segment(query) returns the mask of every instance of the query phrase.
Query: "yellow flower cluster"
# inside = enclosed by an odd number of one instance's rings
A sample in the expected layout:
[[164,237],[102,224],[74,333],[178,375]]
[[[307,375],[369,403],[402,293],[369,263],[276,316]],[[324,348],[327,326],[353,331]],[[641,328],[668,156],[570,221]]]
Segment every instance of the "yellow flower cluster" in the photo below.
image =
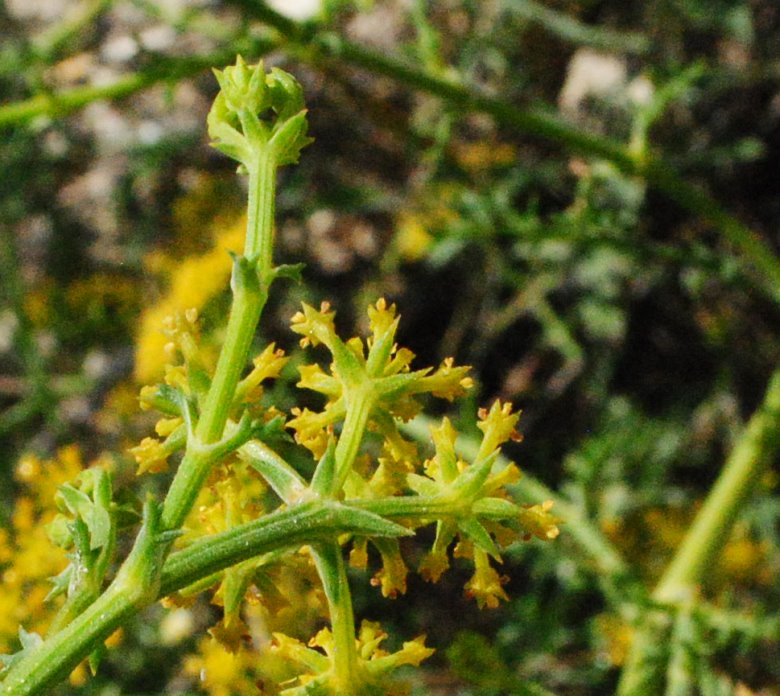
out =
[[[411,474],[408,478],[410,486],[421,495],[436,496],[457,501],[462,508],[461,517],[440,521],[437,525],[437,534],[432,548],[422,559],[419,569],[425,580],[436,582],[449,566],[448,549],[455,538],[459,539],[453,550],[454,556],[473,560],[475,573],[465,586],[467,596],[475,599],[480,607],[495,608],[501,600],[508,599],[503,587],[508,578],[499,575],[489,562],[490,557],[501,563],[500,549],[520,539],[527,540],[534,536],[546,542],[559,536],[558,519],[551,514],[552,501],[537,505],[517,507],[508,501],[505,486],[519,480],[520,472],[513,463],[498,471],[492,472],[492,461],[505,441],[521,439],[515,428],[520,414],[512,411],[511,404],[496,401],[490,409],[480,409],[478,427],[483,433],[483,439],[473,463],[469,464],[457,458],[455,451],[456,432],[446,417],[439,427],[431,429],[436,449],[436,455],[424,463],[425,476]],[[486,517],[479,519],[479,504],[505,507],[502,523]],[[483,508],[483,515],[490,508]]]
[[[398,426],[421,412],[424,393],[450,400],[463,395],[473,384],[466,367],[458,367],[448,358],[436,369],[412,370],[413,352],[394,343],[399,320],[395,306],[381,300],[368,307],[369,336],[342,341],[335,331],[335,314],[325,302],[318,310],[305,304],[292,320],[292,330],[300,335],[302,346],[325,346],[332,356],[329,366],[301,365],[299,386],[323,395],[322,410],[292,409],[293,418],[287,424],[298,442],[324,463],[330,456],[341,475],[335,494],[347,501],[376,501],[383,506],[422,497],[438,511],[429,518],[418,513],[404,523],[416,528],[437,522],[436,540],[418,568],[425,578],[435,582],[448,567],[450,555],[471,560],[475,570],[464,591],[482,607],[494,607],[508,598],[503,588],[506,580],[490,562],[501,563],[500,549],[522,538],[554,539],[558,534],[557,519],[550,513],[551,504],[515,506],[504,490],[521,475],[515,465],[493,470],[500,447],[509,440],[520,440],[516,427],[519,416],[510,404],[497,402],[480,413],[481,446],[471,463],[455,456],[456,430],[447,419],[431,431],[436,455],[421,462],[416,445],[403,438]],[[215,587],[211,602],[223,608],[223,617],[183,667],[211,694],[252,693],[253,683],[282,683],[283,694],[303,694],[314,688],[328,693],[338,689],[331,631],[322,630],[307,644],[291,636],[311,635],[309,628],[327,618],[326,601],[306,548],[295,554],[276,552],[243,562],[184,591],[168,603],[186,603],[193,594]],[[278,496],[292,504],[276,487],[271,491],[250,458],[231,456],[214,469],[177,541],[180,546],[258,518],[279,505]],[[196,311],[190,309],[167,320],[167,359],[164,387],[145,387],[140,395],[144,407],[156,407],[176,391],[198,402],[198,370],[207,379],[211,369],[200,353]],[[358,641],[360,681],[368,693],[387,693],[386,674],[401,664],[417,664],[432,652],[420,639],[408,642],[392,656],[379,648],[385,635],[376,624],[363,623]],[[343,538],[342,543],[351,543],[350,564],[366,568],[369,540],[381,558],[381,566],[371,581],[388,598],[405,592],[408,570],[396,538]],[[281,414],[259,406],[264,381],[278,376],[288,359],[272,343],[254,361],[252,369],[238,384],[230,417],[249,412],[264,419]],[[170,455],[185,444],[187,436],[182,417],[165,417],[156,424],[157,438],[147,438],[133,450],[142,472],[160,470]],[[363,439],[361,430],[349,457],[344,454],[350,419],[356,412],[356,403],[366,413],[363,427],[380,436]],[[311,495],[330,495],[314,487]]]
[[292,411],[295,417],[287,425],[295,431],[297,441],[309,449],[318,459],[324,453],[332,427],[346,415],[347,394],[372,380],[376,395],[369,426],[381,433],[388,443],[387,453],[400,462],[417,450],[402,440],[395,424],[396,419],[408,421],[419,413],[423,407],[415,396],[427,393],[450,401],[465,394],[474,382],[468,375],[469,367],[454,367],[452,359],[448,358],[435,370],[428,368],[412,372],[410,366],[415,354],[405,348],[400,348],[393,342],[399,319],[394,304],[388,305],[383,298],[367,309],[371,335],[366,341],[356,337],[344,342],[337,336],[334,323],[335,314],[325,302],[318,310],[306,304],[292,319],[292,331],[302,335],[301,346],[325,344],[334,358],[329,374],[317,364],[300,367],[301,379],[297,386],[315,391],[326,397],[326,404],[320,413],[305,409]]
[[74,445],[59,450],[54,458],[44,460],[32,454],[21,456],[15,471],[15,478],[22,488],[21,494],[17,497],[9,530],[0,528],[0,565],[2,572],[0,590],[0,653],[9,653],[14,651],[20,624],[29,632],[42,633],[54,615],[57,606],[44,601],[52,588],[50,580],[64,569],[68,562],[63,551],[53,548],[47,532],[47,525],[56,517],[55,494],[59,486],[75,478],[84,469],[80,451]]
[[[308,645],[282,634],[274,634],[274,640],[269,651],[269,657],[273,657],[277,663],[274,667],[277,679],[284,675],[284,663],[295,672],[293,676],[281,682],[282,694],[289,696],[303,696],[310,693],[334,694],[339,693],[333,656],[334,640],[330,630],[324,627],[309,641]],[[388,636],[376,622],[362,621],[357,638],[358,673],[354,680],[361,684],[361,694],[381,694],[389,696],[403,696],[409,693],[409,687],[402,682],[389,679],[389,675],[399,667],[405,665],[417,666],[435,651],[425,646],[425,636],[404,642],[400,650],[391,654],[379,647]]]

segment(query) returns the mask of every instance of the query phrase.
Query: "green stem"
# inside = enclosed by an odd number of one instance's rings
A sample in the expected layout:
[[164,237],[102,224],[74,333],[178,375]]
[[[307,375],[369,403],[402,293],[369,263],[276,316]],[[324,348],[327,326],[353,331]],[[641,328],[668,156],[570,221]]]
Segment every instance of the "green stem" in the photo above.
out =
[[745,269],[752,272],[753,282],[760,290],[775,301],[780,303],[780,260],[768,244],[752,230],[730,214],[708,193],[687,182],[660,157],[651,155],[639,156],[621,143],[577,129],[553,115],[520,108],[500,99],[480,93],[477,89],[431,74],[390,57],[367,49],[348,41],[329,31],[311,29],[282,16],[263,3],[255,0],[231,0],[249,15],[276,29],[286,39],[287,47],[301,59],[319,68],[332,59],[352,64],[377,74],[389,77],[413,88],[445,99],[464,112],[475,111],[490,114],[499,123],[563,145],[572,151],[609,160],[626,174],[642,177],[649,185],[664,193],[684,209],[716,227],[738,252]]
[[28,122],[39,116],[61,118],[96,101],[121,99],[161,82],[173,82],[193,76],[216,65],[223,65],[234,60],[237,50],[248,55],[264,55],[278,46],[277,42],[254,39],[238,47],[234,44],[223,50],[205,55],[171,59],[160,59],[148,67],[126,76],[109,85],[80,87],[56,93],[39,94],[27,99],[0,106],[0,129]]
[[0,696],[40,696],[68,676],[73,669],[117,628],[138,611],[132,593],[125,588],[113,586],[88,607],[72,622],[50,637],[38,648],[14,665],[0,685]]
[[653,593],[654,598],[660,602],[678,603],[693,596],[728,539],[735,521],[780,445],[780,368],[772,375],[762,404],[745,427],[708,496]]
[[257,291],[238,289],[234,291],[234,297],[229,316],[225,338],[218,360],[214,376],[204,402],[195,432],[197,438],[206,444],[215,443],[222,437],[228,417],[236,387],[248,360],[249,353],[258,323],[267,298],[267,291],[263,288]]
[[279,549],[296,548],[303,544],[345,533],[379,536],[405,532],[400,527],[394,532],[389,528],[379,529],[376,518],[356,517],[353,509],[335,502],[310,501],[297,506],[273,512],[259,519],[194,543],[185,549],[169,556],[160,575],[159,589],[150,595],[138,574],[131,571],[121,572],[105,593],[66,626],[14,665],[0,685],[0,696],[33,696],[43,694],[69,674],[77,665],[131,616],[158,599],[189,586],[201,579],[253,557]]
[[271,277],[274,224],[274,204],[276,185],[276,162],[272,156],[258,156],[258,167],[250,169],[248,222],[244,258],[235,260],[232,283],[233,297],[224,343],[221,350],[213,380],[206,396],[193,438],[188,438],[187,450],[166,497],[163,510],[163,524],[166,529],[176,529],[184,522],[213,464],[213,459],[198,448],[198,444],[212,444],[220,439],[223,435],[237,386],[248,358],[255,332],[267,298]]
[[75,53],[81,44],[84,29],[96,23],[102,14],[108,10],[113,3],[113,0],[87,0],[57,23],[49,30],[36,37],[33,41],[36,56],[42,64],[51,65],[68,52]]
[[462,506],[449,500],[424,496],[395,496],[386,498],[366,499],[362,498],[346,500],[345,504],[374,513],[386,518],[416,519],[428,521],[440,520],[457,517],[463,510]]
[[272,156],[260,156],[255,169],[250,170],[249,185],[247,228],[245,247],[245,254],[247,258],[258,257],[258,271],[261,278],[265,278],[269,276],[272,266],[272,253],[274,237],[275,189],[277,164]]
[[617,692],[622,696],[652,692],[641,689],[657,688],[662,680],[664,664],[658,657],[659,645],[665,645],[670,623],[669,614],[681,605],[687,605],[696,599],[697,591],[729,537],[734,523],[769,463],[780,447],[780,370],[776,370],[770,379],[763,403],[754,414],[740,436],[717,480],[674,556],[655,588],[652,598],[659,603],[670,605],[668,612],[651,611],[650,615],[664,614],[666,621],[644,619],[637,630]]
[[346,570],[340,545],[335,540],[316,545],[313,549],[313,554],[328,602],[333,638],[333,656],[337,695],[342,696],[359,693],[360,679],[358,672],[358,660],[354,613]]

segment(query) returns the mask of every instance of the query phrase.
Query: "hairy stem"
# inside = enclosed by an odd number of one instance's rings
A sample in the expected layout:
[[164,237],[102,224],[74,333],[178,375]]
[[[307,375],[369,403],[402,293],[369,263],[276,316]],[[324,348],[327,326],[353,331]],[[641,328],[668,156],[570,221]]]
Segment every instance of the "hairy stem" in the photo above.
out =
[[86,657],[132,615],[157,600],[226,568],[258,555],[285,548],[296,548],[304,543],[333,538],[334,534],[351,533],[377,536],[408,534],[402,527],[392,528],[379,519],[335,502],[313,501],[274,512],[259,519],[197,542],[167,558],[161,574],[159,589],[153,594],[145,593],[134,573],[120,573],[115,581],[101,596],[70,623],[14,665],[0,685],[0,696],[31,696],[48,693],[48,689],[63,679]]
[[232,280],[233,298],[224,342],[218,360],[215,374],[204,402],[194,435],[196,443],[190,435],[186,451],[164,503],[163,524],[166,529],[176,529],[184,522],[213,463],[212,459],[196,448],[197,444],[212,444],[223,436],[236,388],[249,355],[254,335],[267,298],[271,277],[274,224],[274,202],[276,186],[276,162],[272,156],[258,156],[258,164],[249,171],[249,208],[244,258],[235,260]]
[[335,540],[316,545],[313,549],[313,553],[319,575],[327,598],[333,637],[333,656],[338,694],[356,694],[360,683],[358,672],[358,663],[355,622],[350,590],[344,562],[340,545]]

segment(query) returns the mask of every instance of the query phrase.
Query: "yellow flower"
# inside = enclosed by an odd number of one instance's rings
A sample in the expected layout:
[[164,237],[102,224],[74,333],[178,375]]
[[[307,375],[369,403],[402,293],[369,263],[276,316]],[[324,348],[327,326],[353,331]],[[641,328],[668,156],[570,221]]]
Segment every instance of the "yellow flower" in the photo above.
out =
[[198,652],[186,658],[184,664],[185,673],[197,679],[204,690],[211,696],[236,696],[242,694],[248,695],[257,693],[257,676],[252,670],[254,656],[244,649],[232,654],[218,641],[210,637],[201,640],[198,644]]
[[[350,685],[350,694],[373,694],[377,693],[399,695],[409,692],[404,684],[391,678],[392,673],[398,668],[405,665],[417,666],[435,651],[424,644],[424,636],[403,643],[401,650],[390,654],[379,646],[388,637],[377,622],[363,621],[357,635],[358,666]],[[324,628],[309,641],[308,645],[283,634],[274,634],[274,640],[269,653],[280,661],[285,661],[296,669],[297,676],[283,685],[287,687],[282,693],[297,694],[310,693],[306,689],[321,689],[315,693],[343,694],[343,685],[337,684],[333,653],[334,641],[330,629]],[[277,663],[276,669],[282,671]]]
[[448,182],[425,187],[420,191],[416,202],[409,208],[402,209],[397,217],[394,245],[402,260],[412,262],[420,261],[429,253],[436,237],[444,232],[446,228],[458,219],[459,215],[455,208],[455,199],[459,189],[458,185]]
[[213,248],[202,254],[179,259],[172,268],[168,290],[157,302],[142,314],[136,344],[135,376],[139,382],[150,383],[158,380],[162,374],[167,361],[165,347],[170,340],[161,330],[166,317],[174,315],[190,308],[201,311],[208,301],[224,291],[230,277],[233,264],[228,251],[238,252],[242,249],[245,230],[245,221],[242,217],[220,232],[216,232]]
[[345,417],[350,399],[368,397],[371,405],[368,428],[380,433],[390,446],[387,451],[397,463],[416,459],[416,449],[399,435],[396,420],[407,421],[419,413],[421,406],[415,397],[425,393],[450,400],[464,394],[474,383],[467,375],[470,367],[455,367],[451,358],[446,359],[434,372],[430,367],[412,372],[409,365],[414,356],[412,352],[396,345],[394,339],[399,320],[395,306],[381,299],[367,309],[371,334],[365,341],[356,337],[344,342],[336,335],[334,315],[326,302],[317,310],[306,304],[292,319],[292,331],[302,335],[302,346],[325,344],[333,358],[329,373],[316,365],[302,366],[299,386],[317,391],[327,397],[322,413],[315,413],[307,409],[292,412],[296,417],[287,424],[296,432],[296,440],[308,448],[319,458],[324,451],[330,428]]
[[600,637],[604,643],[603,651],[606,655],[609,663],[615,666],[623,665],[630,649],[633,633],[632,627],[619,617],[611,614],[604,613],[598,615],[595,619],[597,629]]
[[167,458],[169,453],[164,446],[163,442],[151,437],[145,437],[140,444],[128,450],[138,464],[137,475],[141,475],[147,472],[153,473],[157,473],[168,470]]
[[499,604],[499,600],[507,601],[508,597],[503,589],[503,585],[510,579],[506,576],[500,576],[490,564],[486,553],[478,549],[474,549],[475,573],[465,586],[466,596],[475,598],[480,608],[496,608]]
[[374,543],[380,552],[383,566],[370,581],[373,586],[380,586],[383,597],[395,598],[399,594],[406,594],[408,569],[401,555],[400,548],[396,540],[377,539]]
[[560,532],[557,524],[562,521],[549,513],[553,506],[553,501],[549,500],[540,504],[523,506],[520,513],[520,522],[525,532],[524,540],[528,540],[533,536],[543,541],[553,540],[559,536]]
[[271,343],[264,349],[262,353],[253,359],[253,368],[250,372],[238,385],[234,399],[234,403],[239,404],[249,401],[257,401],[262,393],[261,383],[268,379],[278,378],[281,371],[288,361],[282,349],[276,349],[275,344]]
[[476,426],[484,433],[478,457],[488,456],[493,451],[508,440],[520,441],[521,437],[515,429],[520,416],[520,412],[512,412],[512,405],[509,401],[502,403],[497,399],[489,410],[481,409],[478,414],[480,419]]
[[458,143],[455,148],[455,156],[459,164],[470,173],[478,173],[499,166],[513,165],[517,160],[518,155],[516,147],[510,143],[493,142],[486,140]]

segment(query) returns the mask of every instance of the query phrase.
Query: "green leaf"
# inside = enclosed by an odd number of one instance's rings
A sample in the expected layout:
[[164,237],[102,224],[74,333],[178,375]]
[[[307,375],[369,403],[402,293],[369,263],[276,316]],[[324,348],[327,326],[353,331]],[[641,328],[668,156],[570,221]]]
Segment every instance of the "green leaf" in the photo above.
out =
[[273,68],[266,78],[266,83],[271,94],[270,105],[277,114],[279,121],[285,122],[304,109],[303,91],[299,82],[290,74],[278,68]]
[[396,318],[384,332],[374,342],[371,346],[367,360],[366,369],[369,375],[373,377],[381,377],[392,352],[395,340],[395,336],[400,318]]
[[43,639],[38,633],[32,632],[28,632],[20,625],[18,633],[20,642],[24,651],[33,650],[43,643]]
[[243,292],[250,293],[261,293],[260,283],[257,270],[257,262],[256,258],[250,259],[244,256],[230,253],[233,259],[233,265],[230,284],[232,292],[236,294]]
[[69,518],[62,514],[57,514],[51,522],[46,527],[47,534],[50,541],[56,546],[60,548],[67,549],[72,547],[74,540],[70,528],[70,522]]
[[439,483],[425,476],[412,473],[407,474],[407,485],[420,496],[433,497],[441,496],[442,488]]
[[492,538],[485,528],[474,517],[461,520],[457,523],[458,529],[470,539],[474,544],[497,560],[500,560],[500,553]]
[[497,449],[480,461],[475,462],[464,471],[456,480],[452,485],[452,490],[456,492],[458,497],[462,499],[472,499],[478,495],[480,489],[487,479],[492,469],[494,463],[499,454],[499,450]]
[[472,512],[479,517],[486,517],[492,519],[511,519],[517,516],[520,510],[518,506],[506,499],[492,498],[483,498],[476,501],[472,507]]
[[375,536],[384,537],[392,537],[413,536],[414,532],[396,523],[370,512],[338,503],[331,503],[332,509],[337,510],[340,523],[339,527],[348,526],[353,533],[369,537]]
[[49,581],[54,585],[43,601],[48,602],[67,591],[74,572],[74,566],[70,563],[63,571],[56,576],[50,577]]
[[69,482],[59,487],[55,498],[58,508],[63,512],[67,511],[73,515],[84,519],[88,516],[93,505],[92,501],[86,493],[73,487]]
[[259,440],[251,440],[243,445],[238,455],[258,472],[285,503],[290,504],[299,501],[307,489],[306,481],[283,459],[269,447]]
[[14,664],[22,660],[28,652],[33,650],[43,643],[41,636],[33,632],[28,633],[24,628],[20,626],[18,635],[22,646],[21,650],[13,654],[0,654],[0,660],[3,664],[2,670],[0,670],[0,675],[12,668]]
[[92,509],[92,513],[87,523],[90,530],[90,549],[93,550],[99,549],[108,544],[112,531],[112,523],[111,516],[106,508],[95,504]]
[[223,607],[225,616],[238,616],[242,604],[247,590],[252,582],[256,570],[254,558],[252,560],[225,570],[224,577],[222,584],[222,591]]
[[326,451],[320,460],[315,470],[311,483],[311,489],[316,493],[323,498],[332,498],[335,494],[334,488],[336,468],[336,460],[335,456],[336,444],[335,438],[330,437]]
[[307,264],[301,263],[295,264],[283,264],[273,267],[273,274],[274,278],[284,278],[292,280],[298,283],[302,283],[302,272]]
[[281,125],[271,138],[269,144],[276,162],[279,166],[297,163],[302,149],[314,141],[306,135],[308,125],[305,111],[301,111]]
[[108,652],[105,644],[101,643],[90,653],[88,660],[90,671],[93,677],[96,675],[100,664]]

